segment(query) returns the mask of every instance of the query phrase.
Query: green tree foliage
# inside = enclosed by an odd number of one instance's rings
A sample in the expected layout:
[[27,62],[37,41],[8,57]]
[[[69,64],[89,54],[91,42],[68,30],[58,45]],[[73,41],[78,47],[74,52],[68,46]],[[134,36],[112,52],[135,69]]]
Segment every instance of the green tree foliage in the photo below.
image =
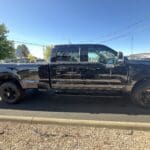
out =
[[48,63],[49,61],[49,60],[51,53],[52,46],[47,46],[44,51],[44,58]]
[[14,58],[15,56],[15,51],[14,47],[13,42],[8,40],[7,38],[7,34],[8,32],[4,24],[0,24],[0,60],[8,58]]
[[23,58],[21,57],[27,58],[30,53],[28,47],[24,44],[20,45],[18,45],[16,50],[18,55],[18,57]]
[[29,53],[28,58],[30,62],[31,63],[35,63],[37,58],[31,54],[30,55]]

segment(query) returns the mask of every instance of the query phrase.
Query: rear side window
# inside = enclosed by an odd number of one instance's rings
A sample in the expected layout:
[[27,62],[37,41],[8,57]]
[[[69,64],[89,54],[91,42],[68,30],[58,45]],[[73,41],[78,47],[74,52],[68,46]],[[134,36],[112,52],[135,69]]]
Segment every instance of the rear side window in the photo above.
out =
[[68,48],[58,49],[56,51],[56,62],[80,62],[79,48],[72,48],[66,47]]

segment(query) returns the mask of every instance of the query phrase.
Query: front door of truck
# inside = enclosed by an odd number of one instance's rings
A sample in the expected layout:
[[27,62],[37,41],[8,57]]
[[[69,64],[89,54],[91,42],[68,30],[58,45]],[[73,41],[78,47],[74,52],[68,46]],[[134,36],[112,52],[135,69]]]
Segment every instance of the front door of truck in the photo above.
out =
[[118,64],[117,61],[117,53],[111,49],[107,47],[103,46],[83,46],[80,53],[81,55],[80,65],[81,79],[82,83],[84,83],[82,87],[83,87],[86,89],[90,89],[95,91],[98,90],[109,90],[114,89],[121,88],[123,84],[125,84],[127,80],[127,70],[123,64]]

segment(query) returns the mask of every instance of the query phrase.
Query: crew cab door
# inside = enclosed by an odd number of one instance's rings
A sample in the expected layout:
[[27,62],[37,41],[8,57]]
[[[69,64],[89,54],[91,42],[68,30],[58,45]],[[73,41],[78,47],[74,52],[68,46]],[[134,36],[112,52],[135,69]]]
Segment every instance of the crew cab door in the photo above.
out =
[[53,50],[55,53],[53,57],[53,59],[51,65],[51,84],[52,88],[57,89],[62,89],[73,88],[72,79],[76,78],[75,77],[80,75],[81,74],[74,73],[73,70],[74,66],[80,61],[79,52],[79,48],[76,46],[72,46],[74,47],[67,45],[69,46],[62,46],[58,47]]

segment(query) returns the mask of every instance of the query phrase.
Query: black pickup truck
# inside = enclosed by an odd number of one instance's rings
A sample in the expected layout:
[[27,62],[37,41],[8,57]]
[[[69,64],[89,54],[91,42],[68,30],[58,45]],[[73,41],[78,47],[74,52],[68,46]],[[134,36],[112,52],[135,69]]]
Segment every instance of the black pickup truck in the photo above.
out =
[[67,45],[57,45],[53,47],[49,64],[0,64],[0,92],[1,100],[10,103],[15,103],[19,101],[22,97],[23,93],[26,89],[35,89],[59,91],[67,93],[80,94],[97,94],[103,91],[112,91],[129,92],[134,103],[135,103],[143,107],[150,107],[150,61],[142,60],[131,60],[123,56],[123,53],[114,50],[106,46],[97,44],[69,44]]

